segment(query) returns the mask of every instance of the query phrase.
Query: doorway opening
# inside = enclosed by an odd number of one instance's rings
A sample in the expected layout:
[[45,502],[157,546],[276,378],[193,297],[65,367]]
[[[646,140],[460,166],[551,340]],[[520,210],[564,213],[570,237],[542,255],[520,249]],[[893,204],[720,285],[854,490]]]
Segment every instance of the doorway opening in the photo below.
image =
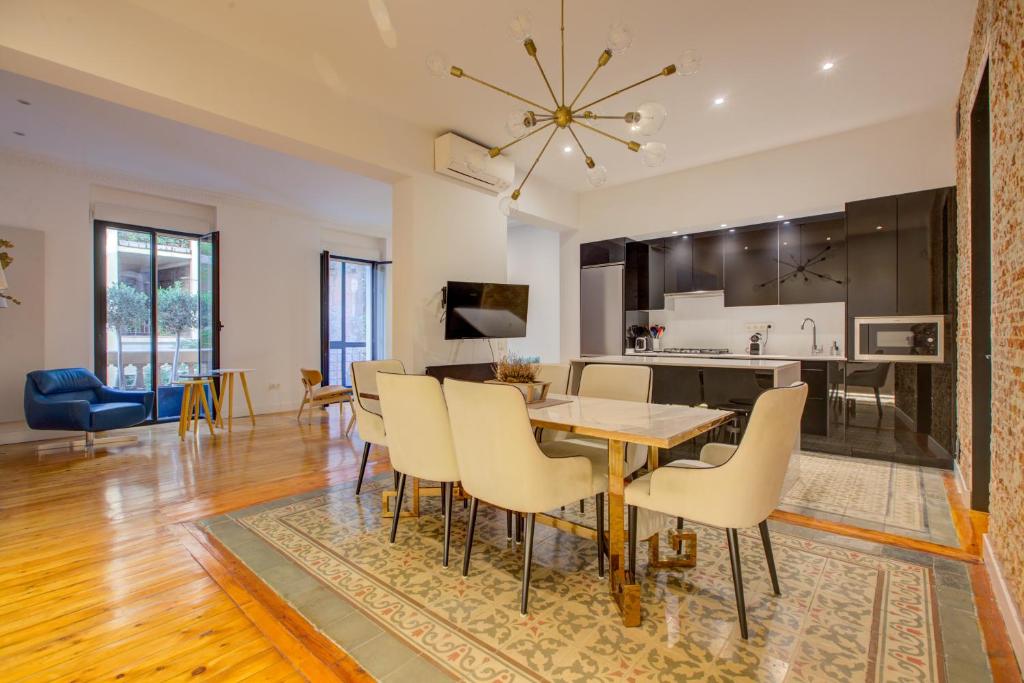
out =
[[972,110],[970,123],[971,223],[971,395],[972,413],[971,436],[972,467],[971,482],[971,508],[988,512],[991,465],[991,401],[992,395],[991,364],[991,192],[990,147],[989,68],[986,64]]
[[155,392],[154,411],[148,422],[179,419],[183,388],[178,382],[180,377],[208,373],[219,366],[219,301],[218,232],[200,235],[97,220],[94,224],[94,361],[96,375],[110,387],[131,390],[150,390]]

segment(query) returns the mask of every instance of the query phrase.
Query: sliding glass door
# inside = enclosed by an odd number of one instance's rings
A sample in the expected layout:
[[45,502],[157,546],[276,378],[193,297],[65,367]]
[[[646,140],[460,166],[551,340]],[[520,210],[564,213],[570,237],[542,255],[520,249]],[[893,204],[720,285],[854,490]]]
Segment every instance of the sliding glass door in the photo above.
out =
[[322,342],[322,370],[326,383],[351,387],[350,364],[354,361],[382,358],[384,352],[385,338],[386,263],[333,256],[324,251],[321,258]]
[[207,373],[218,366],[217,234],[197,235],[98,221],[95,225],[95,368],[97,376],[109,386],[123,389],[156,390],[154,420],[177,418],[180,412],[182,388],[177,383],[180,376]]

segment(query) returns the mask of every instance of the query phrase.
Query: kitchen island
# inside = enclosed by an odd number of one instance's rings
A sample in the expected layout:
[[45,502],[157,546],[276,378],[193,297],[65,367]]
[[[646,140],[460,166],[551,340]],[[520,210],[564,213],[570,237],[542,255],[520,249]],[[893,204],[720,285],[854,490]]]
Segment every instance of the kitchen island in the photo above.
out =
[[[691,356],[660,354],[630,354],[626,355],[588,356],[572,360],[575,371],[581,369],[584,365],[593,363],[614,364],[645,365],[654,368],[705,368],[731,370],[744,370],[754,372],[764,376],[770,375],[772,379],[770,387],[787,386],[800,380],[801,364],[797,360],[737,358],[725,358],[718,356]],[[658,390],[657,370],[655,370],[655,394]],[[574,377],[578,377],[578,371],[573,372]]]

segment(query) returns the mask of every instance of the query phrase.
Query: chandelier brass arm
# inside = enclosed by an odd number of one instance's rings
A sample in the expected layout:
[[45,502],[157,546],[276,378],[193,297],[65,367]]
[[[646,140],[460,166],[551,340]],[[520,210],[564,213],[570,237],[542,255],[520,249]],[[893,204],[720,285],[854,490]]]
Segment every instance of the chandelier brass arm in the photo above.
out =
[[573,129],[571,127],[568,129],[584,157],[585,164],[589,169],[593,169],[596,165],[592,157],[587,154],[581,142]]
[[676,73],[677,69],[675,65],[668,65],[659,72],[623,88],[617,90],[605,96],[572,110],[574,114],[579,111],[588,109],[594,105],[616,96],[650,81],[662,76],[668,76]]
[[533,101],[499,87],[467,73],[461,68],[456,66],[452,66],[450,72],[453,77],[460,78],[466,78],[505,95],[523,102],[553,115],[554,111]]
[[508,143],[503,146],[490,148],[488,153],[491,158],[494,158],[501,154],[501,152],[521,141],[526,139],[535,134],[555,124],[553,120],[541,126],[535,128],[527,134]]
[[547,76],[537,56],[537,48],[535,42],[530,37],[524,41],[524,46],[528,54],[532,57],[538,68],[544,82],[548,89],[556,108],[560,105]]
[[527,173],[517,188],[511,195],[512,200],[518,200],[521,193],[521,190],[529,178],[540,159],[542,157],[554,136],[557,131],[557,128],[551,132],[551,133],[532,164]]
[[638,152],[641,147],[640,143],[633,141],[629,141],[592,126],[588,125],[574,118],[574,122],[582,127],[625,145],[629,149],[634,152]]
[[573,100],[569,105],[570,110],[574,106],[599,70],[609,62],[612,56],[612,52],[606,48],[600,55],[596,65],[589,76],[580,88]]

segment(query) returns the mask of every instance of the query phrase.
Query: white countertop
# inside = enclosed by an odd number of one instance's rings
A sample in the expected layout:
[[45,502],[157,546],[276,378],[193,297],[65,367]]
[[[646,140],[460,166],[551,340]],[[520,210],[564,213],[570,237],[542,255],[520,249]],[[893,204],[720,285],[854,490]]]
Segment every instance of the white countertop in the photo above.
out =
[[724,358],[720,356],[686,356],[671,354],[663,354],[649,355],[631,354],[615,356],[591,356],[575,359],[575,362],[594,363],[609,363],[624,364],[678,366],[713,368],[764,370],[773,370],[798,366],[799,361],[795,359],[789,360],[777,360],[760,357],[756,359],[732,358]]
[[626,350],[626,355],[687,358],[709,358],[742,359],[750,360],[757,359],[803,361],[844,361],[848,360],[845,356],[839,355],[834,356],[825,354],[813,355],[797,355],[775,354],[754,355],[746,354],[688,354],[646,351],[647,352],[638,352],[631,350]]

